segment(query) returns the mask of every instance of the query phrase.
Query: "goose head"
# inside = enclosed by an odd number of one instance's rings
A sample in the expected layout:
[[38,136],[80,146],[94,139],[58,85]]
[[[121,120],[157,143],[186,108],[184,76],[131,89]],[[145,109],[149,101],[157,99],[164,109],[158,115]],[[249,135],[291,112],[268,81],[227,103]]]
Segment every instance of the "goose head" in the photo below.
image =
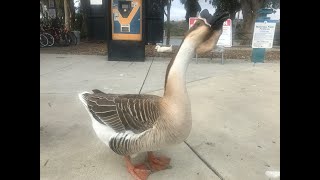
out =
[[202,53],[211,51],[214,47],[218,41],[222,33],[222,29],[224,21],[228,19],[230,15],[229,16],[229,12],[220,12],[216,11],[212,16],[207,9],[204,9],[200,14],[200,16],[193,26],[188,31],[185,36],[185,40],[189,40],[188,41],[193,43],[196,47],[196,52],[198,53]]
[[159,44],[158,46],[157,44],[155,47],[156,50],[160,48]]

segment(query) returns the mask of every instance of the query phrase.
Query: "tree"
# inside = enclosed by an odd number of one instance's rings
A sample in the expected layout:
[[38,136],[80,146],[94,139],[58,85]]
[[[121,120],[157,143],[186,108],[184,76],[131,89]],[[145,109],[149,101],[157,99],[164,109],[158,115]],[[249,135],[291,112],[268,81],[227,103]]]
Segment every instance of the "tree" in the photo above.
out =
[[165,7],[166,5],[167,13],[164,11],[165,14],[167,18],[166,30],[166,34],[167,38],[166,41],[166,45],[169,45],[170,43],[170,35],[171,37],[170,31],[171,27],[170,18],[170,14],[171,4],[173,0],[165,0],[164,5]]
[[243,44],[248,44],[251,40],[252,39],[253,27],[255,21],[258,15],[258,10],[262,8],[268,8],[279,9],[280,7],[280,0],[209,0],[209,3],[213,5],[218,11],[229,11],[231,19],[235,19],[235,16],[238,11],[242,10],[243,18],[243,22],[241,32],[244,38],[245,37],[242,43]]
[[70,31],[69,30],[71,29],[70,24],[71,24],[70,21],[71,21],[70,18],[70,0],[64,0],[64,10],[65,20],[64,18],[65,22],[65,26],[66,30]]
[[[51,26],[58,27],[62,26],[64,23],[65,28],[68,30],[74,30],[75,26],[75,13],[74,0],[40,0],[40,15],[41,13],[43,19],[51,23]],[[56,16],[57,17],[53,19],[48,17],[48,12],[44,11],[44,7],[45,5],[47,9],[50,8],[49,5],[49,1],[56,3],[55,4]],[[89,0],[85,0],[87,1]]]
[[75,26],[75,11],[74,0],[70,0],[70,6],[69,4],[70,10],[70,24],[71,30],[74,30]]
[[61,20],[62,19],[64,19],[64,13],[65,15],[64,10],[64,0],[55,0],[56,5],[57,17],[57,18]]
[[201,7],[198,2],[198,0],[180,0],[181,4],[184,4],[184,9],[185,7],[186,13],[185,18],[186,22],[189,22],[189,18],[192,17],[197,17],[197,13],[201,11]]
[[[234,20],[235,18],[236,13],[241,10],[241,6],[239,0],[211,0],[211,4],[212,4],[214,8],[216,8],[217,11],[228,11],[230,14],[230,19]],[[210,1],[209,2],[210,4]]]
[[89,0],[80,0],[80,12],[82,15],[82,20],[81,31],[80,29],[81,33],[82,36],[86,36],[88,33],[88,26],[87,21],[88,13],[88,9],[90,5],[89,2]]
[[245,37],[246,37],[246,40],[243,41],[242,44],[246,44],[252,40],[253,26],[258,15],[258,10],[262,8],[272,8],[276,9],[280,8],[280,0],[241,0],[240,3],[243,16],[243,21],[242,32]]
[[40,1],[40,14],[42,18],[46,18],[47,15],[44,9],[45,4],[44,3]]

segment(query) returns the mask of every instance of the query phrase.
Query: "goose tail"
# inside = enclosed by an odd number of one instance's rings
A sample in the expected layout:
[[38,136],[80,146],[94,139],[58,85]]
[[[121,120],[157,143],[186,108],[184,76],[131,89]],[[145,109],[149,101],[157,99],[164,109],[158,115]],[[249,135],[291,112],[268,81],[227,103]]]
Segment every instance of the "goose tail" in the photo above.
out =
[[87,106],[87,103],[86,96],[91,93],[87,92],[86,90],[85,92],[79,93],[78,96],[82,103],[86,106]]

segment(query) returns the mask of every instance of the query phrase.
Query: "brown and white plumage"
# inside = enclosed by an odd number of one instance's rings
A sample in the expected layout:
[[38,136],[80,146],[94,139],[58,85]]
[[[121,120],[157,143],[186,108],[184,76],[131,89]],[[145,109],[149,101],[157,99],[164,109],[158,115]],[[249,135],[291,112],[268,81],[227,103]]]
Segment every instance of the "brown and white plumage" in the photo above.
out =
[[[94,90],[93,94],[85,92],[80,95],[92,117],[92,120],[98,122],[101,126],[94,126],[94,128],[97,133],[98,137],[116,153],[120,155],[128,155],[140,152],[156,150],[164,146],[180,143],[176,141],[183,141],[186,137],[181,136],[181,128],[174,129],[175,125],[174,119],[176,115],[174,111],[168,110],[172,105],[166,105],[163,98],[154,95],[134,94],[117,95],[115,94],[106,94],[102,92]],[[106,126],[109,127],[102,132],[98,129],[102,126]],[[187,134],[189,133],[191,126],[187,128]]]
[[101,92],[97,92],[92,94],[87,93],[83,93],[82,97],[87,104],[88,110],[96,121],[97,121],[102,125],[112,128],[109,130],[110,138],[102,140],[116,153],[122,155],[127,155],[136,153],[142,150],[143,147],[138,146],[145,133],[148,134],[148,130],[152,129],[156,122],[160,118],[159,105],[160,98],[158,96],[148,95],[142,95],[128,94],[124,95],[108,94]]
[[170,145],[181,143],[186,139],[190,132],[192,123],[191,118],[191,108],[185,81],[185,76],[188,65],[197,50],[198,53],[210,51],[216,44],[221,34],[223,22],[227,19],[228,13],[217,13],[213,16],[205,9],[201,14],[201,20],[198,20],[193,27],[189,30],[180,46],[179,51],[169,64],[167,69],[165,83],[165,88],[163,97],[153,95],[137,94],[107,94],[98,90],[93,90],[93,93],[85,92],[79,94],[79,97],[87,109],[92,120],[93,127],[98,137],[102,141],[116,153],[125,156],[129,172],[137,179],[146,179],[148,173],[146,172],[141,174],[141,166],[139,171],[135,171],[138,167],[132,166],[129,155],[137,153],[148,151],[149,160],[153,168],[159,170],[165,167],[171,161],[165,158],[155,158],[151,151],[160,149]]

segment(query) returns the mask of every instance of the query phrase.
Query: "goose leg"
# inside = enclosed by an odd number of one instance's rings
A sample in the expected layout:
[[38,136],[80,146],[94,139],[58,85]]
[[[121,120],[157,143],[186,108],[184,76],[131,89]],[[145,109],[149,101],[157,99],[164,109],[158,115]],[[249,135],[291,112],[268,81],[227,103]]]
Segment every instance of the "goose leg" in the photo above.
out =
[[154,152],[149,151],[148,154],[148,160],[151,167],[153,171],[158,171],[166,169],[170,166],[169,165],[171,159],[167,157],[163,156],[157,157],[152,153]]
[[125,156],[125,160],[128,172],[137,180],[147,180],[148,176],[152,173],[151,172],[142,162],[142,164],[134,165],[132,164],[130,156]]

